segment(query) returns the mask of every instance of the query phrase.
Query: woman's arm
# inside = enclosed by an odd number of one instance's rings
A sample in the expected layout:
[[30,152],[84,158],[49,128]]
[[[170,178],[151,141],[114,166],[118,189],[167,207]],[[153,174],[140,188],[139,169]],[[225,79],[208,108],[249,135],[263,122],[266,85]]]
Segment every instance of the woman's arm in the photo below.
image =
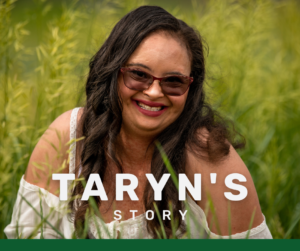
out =
[[25,175],[25,180],[29,183],[45,189],[51,193],[59,196],[59,186],[60,184],[58,180],[52,180],[52,173],[69,173],[68,154],[69,145],[66,145],[70,138],[70,118],[72,110],[71,110],[64,113],[54,120],[52,123],[42,136],[35,147],[30,158],[27,169]]
[[[210,209],[206,214],[208,225],[211,231],[216,234],[224,236],[226,235],[240,233],[248,230],[250,225],[251,217],[255,210],[255,214],[251,228],[257,227],[259,225],[264,221],[255,187],[250,174],[245,164],[232,146],[230,144],[230,152],[223,160],[215,163],[211,163],[196,156],[192,153],[188,151],[187,154],[187,159],[186,174],[193,185],[195,173],[201,173],[202,191],[201,201],[197,201],[197,203],[205,213],[210,196],[215,212],[214,214]],[[232,182],[245,186],[247,189],[248,193],[246,198],[240,201],[230,201],[224,196],[224,192],[230,192],[236,195],[240,193],[238,191],[230,189],[225,186],[225,178],[231,173],[238,173],[242,175],[246,178],[247,182],[240,182],[236,180]],[[207,141],[208,136],[208,131],[203,129],[201,133],[201,140]],[[211,184],[210,173],[217,173],[216,184]],[[229,222],[229,205],[230,207],[231,222]],[[217,221],[212,219],[214,215],[216,216]]]
[[[71,238],[72,225],[64,220],[66,205],[59,200],[59,181],[52,180],[52,173],[69,173],[68,154],[69,145],[66,144],[70,139],[70,121],[71,111],[67,111],[61,115],[53,122],[42,136],[35,147],[30,158],[24,179],[22,178],[13,211],[11,222],[4,230],[8,238],[65,238]],[[48,220],[41,227],[41,215]]]

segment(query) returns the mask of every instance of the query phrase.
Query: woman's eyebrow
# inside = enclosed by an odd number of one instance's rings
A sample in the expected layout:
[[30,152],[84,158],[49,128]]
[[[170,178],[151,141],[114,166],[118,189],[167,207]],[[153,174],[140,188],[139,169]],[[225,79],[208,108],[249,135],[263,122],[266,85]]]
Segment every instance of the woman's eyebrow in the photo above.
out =
[[[137,66],[145,68],[149,70],[150,71],[151,71],[153,70],[149,67],[143,64],[139,63],[129,63],[131,64],[127,64],[127,66]],[[165,75],[180,75],[184,76],[185,75],[180,72],[174,71],[171,72],[166,72]]]
[[167,72],[166,75],[180,75],[184,76],[185,75],[179,72],[175,71],[173,72]]
[[153,70],[147,66],[140,63],[130,63],[132,64],[127,64],[127,66],[139,66],[147,69],[151,71]]

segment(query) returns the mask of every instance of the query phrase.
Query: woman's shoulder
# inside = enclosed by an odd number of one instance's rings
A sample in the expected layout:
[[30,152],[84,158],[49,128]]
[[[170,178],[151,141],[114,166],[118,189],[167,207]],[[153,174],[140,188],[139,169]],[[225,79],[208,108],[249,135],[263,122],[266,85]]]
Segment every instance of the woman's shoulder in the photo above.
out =
[[[205,152],[198,155],[193,151],[187,150],[186,174],[192,183],[194,180],[194,173],[201,173],[201,182],[202,194],[201,201],[196,203],[205,211],[205,210],[211,201],[215,210],[208,210],[207,215],[208,224],[212,224],[212,232],[223,235],[228,235],[229,224],[228,221],[229,206],[230,208],[232,234],[248,230],[253,212],[255,211],[252,227],[256,227],[263,222],[263,217],[261,211],[257,194],[252,178],[248,169],[239,155],[230,143],[226,142],[229,146],[229,150],[228,154],[218,161],[209,161],[208,158],[202,158],[198,156],[205,156]],[[247,196],[243,200],[237,201],[231,201],[226,198],[224,193],[230,192],[234,195],[238,195],[240,193],[236,190],[230,189],[225,183],[225,179],[232,174],[238,174],[244,176],[246,181],[241,181],[236,180],[232,181],[238,185],[244,186],[247,190]],[[204,143],[209,140],[209,131],[205,128],[199,128],[197,137]],[[212,182],[211,175],[212,173],[216,174],[216,183]],[[217,218],[217,225],[215,220],[212,219],[216,216]]]
[[188,146],[186,151],[187,157],[187,163],[186,170],[187,174],[202,173],[205,175],[212,173],[215,173],[220,176],[226,176],[231,173],[238,172],[245,176],[247,178],[251,178],[249,171],[245,164],[229,141],[225,137],[224,146],[229,149],[219,158],[212,158],[208,155],[214,153],[208,153],[205,149],[210,147],[209,145],[210,137],[210,133],[207,128],[203,127],[197,130],[195,137],[200,141],[203,146],[203,150],[200,148],[193,148],[193,146]]
[[[59,181],[52,180],[52,173],[69,173],[69,165],[68,163],[69,153],[68,153],[70,145],[68,143],[70,140],[70,125],[72,113],[75,110],[73,109],[63,113],[54,120],[46,130],[41,137],[35,147],[31,155],[27,168],[25,175],[25,180],[29,183],[45,189],[53,194],[58,195]],[[79,110],[77,118],[77,122],[79,120],[83,109],[77,109]]]

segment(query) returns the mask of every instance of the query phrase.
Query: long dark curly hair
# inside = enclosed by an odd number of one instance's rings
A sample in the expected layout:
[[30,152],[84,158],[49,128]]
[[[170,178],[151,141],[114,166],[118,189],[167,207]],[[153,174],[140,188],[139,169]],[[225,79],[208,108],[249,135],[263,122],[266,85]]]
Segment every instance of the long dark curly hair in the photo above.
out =
[[[122,166],[116,150],[116,140],[122,126],[122,103],[118,94],[118,76],[120,68],[125,64],[131,55],[144,39],[152,33],[158,31],[163,31],[177,37],[183,42],[191,56],[191,76],[195,79],[190,88],[183,112],[176,120],[157,136],[156,140],[160,142],[170,161],[176,174],[185,173],[186,157],[186,150],[191,151],[207,161],[218,161],[229,153],[230,142],[235,148],[240,148],[244,145],[233,141],[233,130],[229,130],[228,124],[206,102],[203,87],[206,75],[205,62],[205,43],[198,32],[160,7],[154,6],[142,6],[125,15],[115,26],[107,39],[96,54],[92,58],[89,65],[90,69],[86,84],[86,103],[79,124],[78,129],[85,139],[77,143],[77,152],[80,156],[82,168],[81,176],[87,183],[90,173],[97,173],[104,180],[109,158],[116,164],[120,172],[122,172]],[[169,201],[173,205],[173,216],[179,220],[179,228],[184,232],[185,226],[178,211],[183,209],[183,205],[178,196],[178,192],[173,182],[169,180],[163,191],[163,200],[156,202],[159,212],[169,209]],[[82,229],[86,221],[85,217],[86,211],[89,207],[88,201],[72,201],[70,205],[76,230]],[[163,174],[168,172],[157,148],[155,148],[151,163],[151,171],[156,180],[160,180]],[[144,194],[143,201],[146,210],[154,210],[154,192],[148,182]],[[154,238],[158,237],[157,232],[161,228],[157,216],[152,220],[147,221],[147,228]],[[73,196],[82,196],[84,188],[80,181],[73,191]],[[198,137],[200,128],[206,128],[209,133],[207,141]],[[165,232],[169,238],[172,233],[170,221],[163,221]],[[101,201],[99,197],[93,197],[100,207]],[[78,172],[78,163],[75,171]]]

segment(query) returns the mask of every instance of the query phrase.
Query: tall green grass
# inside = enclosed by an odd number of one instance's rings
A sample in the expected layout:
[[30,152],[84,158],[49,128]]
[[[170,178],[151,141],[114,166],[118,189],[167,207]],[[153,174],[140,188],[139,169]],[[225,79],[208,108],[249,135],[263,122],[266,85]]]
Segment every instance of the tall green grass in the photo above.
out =
[[[238,130],[245,136],[247,143],[245,150],[239,152],[251,172],[258,194],[263,212],[274,238],[300,238],[300,146],[300,56],[300,4],[295,1],[207,1],[202,4],[193,0],[189,10],[165,2],[167,10],[199,30],[209,46],[209,53],[207,57],[208,75],[206,89],[210,102],[225,116],[233,120]],[[84,82],[88,67],[88,60],[102,44],[114,25],[125,13],[145,2],[139,1],[89,1],[61,7],[59,11],[49,14],[51,2],[44,1],[31,3],[38,5],[40,11],[38,14],[40,25],[36,26],[30,16],[22,15],[17,23],[14,18],[14,0],[0,1],[0,238],[5,238],[3,229],[9,223],[20,179],[26,168],[31,153],[39,138],[52,121],[63,112],[83,104],[84,100]],[[38,38],[35,46],[30,45],[33,35],[39,33]]]

